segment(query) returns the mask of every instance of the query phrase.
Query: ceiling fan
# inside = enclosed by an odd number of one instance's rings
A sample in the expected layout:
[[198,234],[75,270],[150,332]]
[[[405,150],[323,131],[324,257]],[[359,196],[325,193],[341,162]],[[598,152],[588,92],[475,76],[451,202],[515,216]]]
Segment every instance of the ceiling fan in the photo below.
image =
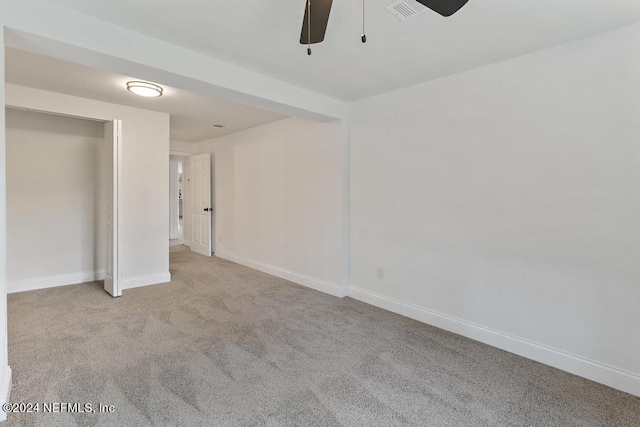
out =
[[[324,40],[333,0],[306,0],[306,5],[301,34],[300,43],[308,45],[307,53],[311,56],[311,44],[319,43]],[[428,8],[445,17],[451,16],[463,7],[469,0],[414,0]],[[363,0],[363,30],[361,38],[363,43],[366,43],[366,35],[364,29],[364,6],[365,0]]]

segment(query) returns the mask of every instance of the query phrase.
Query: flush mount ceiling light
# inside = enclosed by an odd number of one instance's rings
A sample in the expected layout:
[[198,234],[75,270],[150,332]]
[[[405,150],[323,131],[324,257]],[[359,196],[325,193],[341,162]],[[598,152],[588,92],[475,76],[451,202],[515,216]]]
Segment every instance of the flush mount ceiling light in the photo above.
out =
[[227,126],[224,124],[214,124],[213,126],[217,128],[223,128]]
[[138,95],[145,97],[158,97],[162,96],[163,92],[163,88],[155,84],[146,82],[138,81],[132,81],[127,83],[127,90]]

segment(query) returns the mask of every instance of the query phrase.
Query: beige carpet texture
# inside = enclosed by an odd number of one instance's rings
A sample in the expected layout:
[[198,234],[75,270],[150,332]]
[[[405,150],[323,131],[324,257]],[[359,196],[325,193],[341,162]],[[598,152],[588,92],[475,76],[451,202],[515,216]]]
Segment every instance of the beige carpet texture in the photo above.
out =
[[9,363],[13,370],[12,402],[59,402],[114,406],[111,413],[52,413],[8,414],[8,426],[477,426],[640,426],[640,398],[348,298],[339,299],[221,259],[201,256],[177,246],[171,252],[172,283],[128,290],[119,299],[110,298],[97,282],[8,295]]

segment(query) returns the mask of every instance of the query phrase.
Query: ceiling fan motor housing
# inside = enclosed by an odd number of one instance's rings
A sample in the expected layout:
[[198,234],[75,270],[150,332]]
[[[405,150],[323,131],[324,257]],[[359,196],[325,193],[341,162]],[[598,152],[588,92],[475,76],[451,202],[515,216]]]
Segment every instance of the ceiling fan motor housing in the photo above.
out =
[[417,1],[430,9],[443,16],[448,17],[454,14],[464,6],[469,0],[415,0]]

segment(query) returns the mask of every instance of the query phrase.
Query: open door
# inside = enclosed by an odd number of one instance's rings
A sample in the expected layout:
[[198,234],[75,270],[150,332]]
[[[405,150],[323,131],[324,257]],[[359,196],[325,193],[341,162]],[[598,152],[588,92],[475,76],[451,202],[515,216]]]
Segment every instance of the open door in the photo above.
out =
[[119,173],[118,175],[121,140],[121,130],[122,122],[118,119],[105,124],[105,161],[106,199],[106,253],[105,272],[104,289],[115,298],[123,295],[119,285],[118,246],[118,205]]
[[189,245],[192,251],[207,256],[211,256],[212,252],[211,237],[211,215],[213,210],[211,207],[211,155],[208,153],[196,155],[190,157],[191,178],[190,177],[191,200],[190,204],[191,222],[191,234],[189,240]]

